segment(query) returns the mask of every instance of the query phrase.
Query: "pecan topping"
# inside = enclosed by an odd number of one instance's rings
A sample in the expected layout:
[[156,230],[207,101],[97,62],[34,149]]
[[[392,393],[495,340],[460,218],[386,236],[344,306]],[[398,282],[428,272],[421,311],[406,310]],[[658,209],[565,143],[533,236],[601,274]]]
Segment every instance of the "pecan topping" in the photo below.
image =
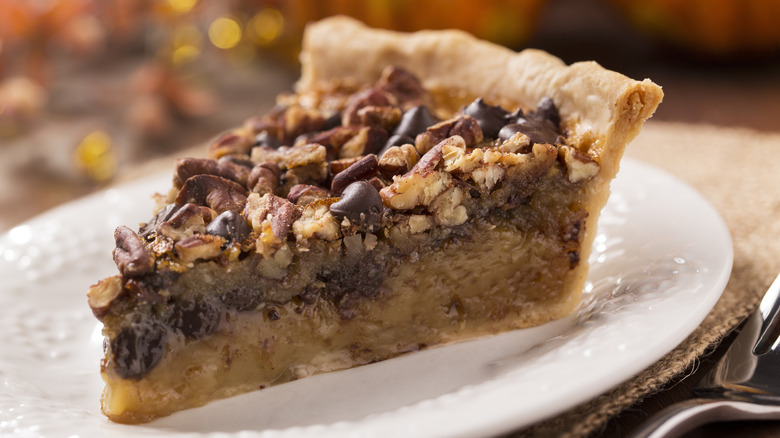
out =
[[387,131],[378,128],[370,127],[362,127],[359,132],[340,147],[339,154],[339,158],[347,158],[376,153],[382,149],[387,141],[388,137]]
[[145,247],[143,242],[135,232],[126,226],[120,226],[115,230],[114,235],[116,246],[113,252],[113,258],[121,274],[127,277],[135,277],[140,276],[152,271],[154,264],[154,260],[152,255]]
[[213,158],[219,158],[226,155],[247,154],[252,146],[252,140],[238,132],[227,132],[221,136],[210,145],[209,150],[209,155]]
[[398,108],[386,106],[376,106],[370,105],[364,107],[357,111],[357,115],[361,125],[372,127],[380,128],[388,131],[395,127],[399,122],[401,118],[401,110]]
[[204,235],[198,234],[186,238],[176,242],[175,249],[178,254],[180,260],[185,263],[190,263],[200,259],[207,260],[215,258],[221,254],[221,247],[224,242],[223,238],[211,235]]
[[376,175],[378,167],[378,161],[376,155],[370,154],[357,161],[343,171],[339,173],[333,178],[330,191],[337,195],[341,195],[342,191],[349,185],[357,181],[370,179]]
[[290,188],[287,197],[287,199],[297,205],[304,205],[320,199],[326,198],[331,196],[329,191],[321,187],[305,184],[298,184]]
[[599,164],[586,154],[571,146],[561,145],[558,154],[565,164],[567,168],[568,178],[570,182],[575,183],[589,179],[597,175],[600,169]]
[[467,146],[474,146],[483,141],[483,133],[476,120],[471,117],[466,115],[462,115],[436,124],[427,128],[426,131],[418,135],[415,140],[415,146],[421,155],[438,143],[449,137],[457,135],[463,138]]
[[283,146],[277,149],[272,149],[264,147],[257,147],[252,150],[251,158],[253,162],[259,163],[268,161],[276,163],[282,169],[288,169],[313,164],[324,163],[326,160],[326,148],[321,145],[312,143],[299,146],[289,147]]
[[182,187],[186,180],[193,176],[205,174],[219,176],[236,182],[245,186],[249,172],[249,168],[226,159],[228,157],[224,157],[217,161],[209,159],[188,158],[177,160],[175,167],[173,185],[178,188]]
[[266,194],[261,197],[257,194],[253,193],[248,198],[244,214],[254,230],[260,235],[265,231],[264,222],[268,221],[272,232],[275,237],[281,240],[285,240],[293,220],[295,209],[292,203],[286,199],[270,194]]
[[98,320],[102,321],[103,316],[108,313],[112,301],[123,293],[122,276],[116,275],[102,280],[89,288],[88,295],[88,303],[94,315]]
[[361,120],[358,114],[359,110],[365,107],[370,106],[380,107],[387,106],[392,106],[395,102],[395,98],[387,92],[378,88],[372,88],[356,94],[351,97],[347,107],[342,114],[342,124],[345,126],[360,124]]
[[278,165],[274,162],[266,161],[267,162],[262,162],[253,167],[248,176],[247,181],[247,187],[253,192],[263,195],[267,193],[274,193],[280,182],[281,172]]
[[175,241],[188,237],[196,233],[201,233],[205,231],[204,224],[211,220],[211,215],[202,210],[206,207],[201,207],[189,202],[177,210],[165,221],[159,224],[156,229],[157,233],[170,238]]
[[429,95],[417,77],[410,72],[402,68],[395,66],[389,66],[383,72],[378,84],[380,88],[392,94],[405,108],[422,102],[428,99]]
[[179,192],[176,197],[175,202],[179,204],[194,203],[198,205],[206,205],[219,213],[229,210],[240,211],[243,207],[246,201],[246,189],[242,185],[221,177],[213,175],[197,175],[188,179]]
[[390,147],[382,156],[378,163],[379,171],[381,175],[389,180],[395,175],[401,175],[409,171],[419,160],[420,156],[415,148],[410,144]]
[[442,152],[443,142],[433,147],[420,159],[410,171],[400,177],[396,177],[393,184],[381,190],[380,194],[386,206],[399,210],[409,210],[419,205],[429,206],[433,200],[452,185],[452,177],[448,172],[435,171],[436,166],[443,160]]

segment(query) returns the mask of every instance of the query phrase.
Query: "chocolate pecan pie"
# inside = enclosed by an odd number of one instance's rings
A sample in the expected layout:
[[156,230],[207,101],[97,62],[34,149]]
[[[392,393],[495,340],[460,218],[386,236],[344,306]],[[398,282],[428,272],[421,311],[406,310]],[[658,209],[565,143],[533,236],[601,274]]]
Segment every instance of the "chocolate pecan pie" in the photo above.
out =
[[347,18],[333,18],[309,26],[305,37],[302,75],[294,94],[280,96],[273,110],[212,141],[207,158],[185,158],[176,163],[170,193],[158,196],[158,211],[136,231],[125,226],[116,229],[114,258],[120,274],[100,281],[88,291],[89,306],[104,325],[105,353],[101,369],[106,385],[102,400],[103,411],[111,420],[135,424],[222,398],[309,375],[371,363],[430,346],[541,324],[569,313],[576,307],[587,272],[586,262],[598,219],[624,148],[661,101],[661,89],[648,80],[637,82],[588,62],[567,66],[548,54],[531,50],[516,53],[452,30],[406,34],[369,29]]

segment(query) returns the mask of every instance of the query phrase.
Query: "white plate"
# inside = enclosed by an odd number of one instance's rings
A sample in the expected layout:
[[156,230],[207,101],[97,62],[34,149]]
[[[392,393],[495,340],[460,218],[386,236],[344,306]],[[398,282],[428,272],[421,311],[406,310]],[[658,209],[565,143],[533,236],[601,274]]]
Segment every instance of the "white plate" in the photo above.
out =
[[128,426],[109,423],[99,411],[101,338],[100,328],[87,307],[85,293],[91,283],[116,271],[111,258],[113,228],[120,224],[134,224],[148,218],[151,208],[150,193],[167,190],[169,174],[139,181],[62,206],[13,229],[0,239],[0,435],[29,436],[234,436],[249,437],[332,436],[476,436],[506,432],[555,415],[593,397],[634,376],[680,343],[703,319],[720,296],[731,271],[732,250],[729,232],[715,210],[693,189],[658,169],[626,159],[602,218],[591,261],[592,266],[581,309],[570,317],[539,327],[475,341],[433,349],[350,370],[308,378],[176,414],[145,425]]

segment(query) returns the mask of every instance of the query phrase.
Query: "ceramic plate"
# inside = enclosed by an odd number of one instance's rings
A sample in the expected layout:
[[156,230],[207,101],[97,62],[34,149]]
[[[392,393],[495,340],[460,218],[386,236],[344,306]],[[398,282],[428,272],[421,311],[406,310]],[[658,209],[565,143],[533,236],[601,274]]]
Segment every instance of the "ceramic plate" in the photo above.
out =
[[111,257],[113,228],[121,224],[135,225],[151,216],[150,193],[168,190],[168,173],[112,189],[62,206],[14,228],[0,239],[0,435],[104,437],[145,436],[249,437],[334,436],[463,436],[490,435],[520,428],[557,414],[592,398],[637,374],[672,349],[697,327],[718,299],[730,274],[732,255],[730,234],[716,211],[694,190],[665,172],[629,159],[613,184],[613,193],[601,218],[591,262],[592,266],[581,306],[572,316],[537,328],[516,331],[484,339],[432,349],[355,369],[311,377],[183,412],[140,426],[113,425],[98,410],[102,384],[98,373],[102,344],[99,325],[87,307],[85,294],[90,283],[116,272]]

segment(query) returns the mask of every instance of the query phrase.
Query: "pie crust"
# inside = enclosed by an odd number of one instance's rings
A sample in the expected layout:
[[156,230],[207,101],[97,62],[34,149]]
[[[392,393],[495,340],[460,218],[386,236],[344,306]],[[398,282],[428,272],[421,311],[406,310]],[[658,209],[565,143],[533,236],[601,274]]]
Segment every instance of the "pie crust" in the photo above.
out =
[[176,164],[171,192],[158,196],[159,205],[153,218],[138,229],[117,228],[114,257],[121,274],[100,281],[88,291],[89,306],[104,324],[105,354],[100,370],[106,384],[101,409],[112,421],[140,423],[208,402],[314,374],[367,364],[429,347],[541,324],[568,314],[578,305],[598,218],[625,147],[662,100],[661,89],[648,80],[638,82],[589,62],[566,66],[557,58],[534,49],[516,53],[454,30],[406,34],[369,28],[349,18],[334,17],[308,26],[304,39],[301,76],[295,94],[279,96],[277,108],[213,140],[208,159],[182,159]]

